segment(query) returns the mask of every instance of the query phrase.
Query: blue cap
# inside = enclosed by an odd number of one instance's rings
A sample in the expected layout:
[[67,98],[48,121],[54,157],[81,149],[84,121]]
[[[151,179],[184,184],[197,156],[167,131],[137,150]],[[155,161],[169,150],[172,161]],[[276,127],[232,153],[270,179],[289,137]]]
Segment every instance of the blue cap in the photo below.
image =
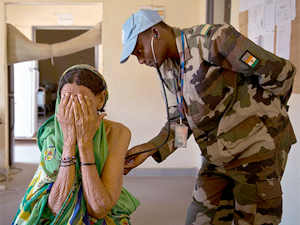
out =
[[126,62],[133,51],[135,47],[137,40],[138,35],[158,23],[162,21],[162,19],[157,11],[151,10],[141,10],[131,15],[131,17],[127,19],[122,28],[122,38],[123,48],[120,63],[124,63]]

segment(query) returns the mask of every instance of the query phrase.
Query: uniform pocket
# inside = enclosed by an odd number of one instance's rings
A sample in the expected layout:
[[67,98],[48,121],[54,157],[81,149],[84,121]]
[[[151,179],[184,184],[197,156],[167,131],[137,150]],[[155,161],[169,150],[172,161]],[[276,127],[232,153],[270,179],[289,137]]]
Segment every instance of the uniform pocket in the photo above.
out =
[[239,150],[233,150],[236,148],[243,142],[250,138],[263,128],[264,124],[262,122],[259,118],[259,117],[254,115],[248,118],[229,130],[229,131],[221,133],[222,134],[218,135],[218,139],[226,149],[231,150],[233,154],[235,154],[239,152]]
[[279,224],[281,220],[282,212],[282,191],[280,181],[277,179],[273,179],[275,180],[259,182],[256,183],[257,187],[258,198],[257,203],[257,212],[256,212],[254,224],[266,224],[266,221],[268,221],[268,224]]
[[282,191],[280,181],[276,179],[270,181],[256,182],[258,195],[262,200],[268,200],[278,198],[282,196]]
[[218,154],[223,163],[227,163],[235,157],[239,157],[242,153],[244,158],[253,155],[257,153],[262,149],[272,150],[276,147],[274,141],[268,132],[267,127],[263,123],[258,116],[254,115],[249,117],[228,130],[229,131],[224,131],[217,136]]

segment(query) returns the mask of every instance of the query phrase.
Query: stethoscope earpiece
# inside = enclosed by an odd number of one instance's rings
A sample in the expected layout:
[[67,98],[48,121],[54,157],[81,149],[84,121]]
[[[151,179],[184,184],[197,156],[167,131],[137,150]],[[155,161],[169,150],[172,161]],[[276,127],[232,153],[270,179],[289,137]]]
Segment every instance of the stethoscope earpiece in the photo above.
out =
[[[158,35],[154,35],[151,40],[151,48],[154,60],[156,65],[157,65],[156,57],[154,51],[153,42],[154,38],[155,38],[157,37],[154,37]],[[158,69],[158,68],[157,67],[157,69]]]

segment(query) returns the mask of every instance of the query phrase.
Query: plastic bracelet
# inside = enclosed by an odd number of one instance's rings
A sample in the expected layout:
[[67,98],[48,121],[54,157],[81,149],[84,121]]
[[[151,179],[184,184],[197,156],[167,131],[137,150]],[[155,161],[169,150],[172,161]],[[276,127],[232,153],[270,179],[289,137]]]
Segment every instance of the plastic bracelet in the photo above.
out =
[[80,163],[80,165],[96,165],[96,163]]
[[75,164],[76,160],[77,159],[74,159],[66,161],[60,160],[61,163],[70,163],[74,162]]
[[74,156],[72,157],[60,158],[60,162],[63,163],[77,162],[76,161],[76,157]]
[[61,167],[67,167],[73,165],[75,165],[75,161],[74,163],[64,165],[60,164]]
[[76,162],[76,160],[72,161],[66,162],[61,162],[61,166],[63,163],[63,165],[70,164],[75,164]]
[[72,157],[60,158],[60,160],[66,160],[75,159],[77,157],[73,156]]

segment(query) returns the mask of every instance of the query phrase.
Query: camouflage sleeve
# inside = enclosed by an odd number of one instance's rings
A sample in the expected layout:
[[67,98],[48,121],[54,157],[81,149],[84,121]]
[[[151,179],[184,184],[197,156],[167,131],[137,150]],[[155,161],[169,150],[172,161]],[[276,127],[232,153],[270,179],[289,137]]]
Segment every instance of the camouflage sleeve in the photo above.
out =
[[[153,158],[158,162],[160,162],[167,158],[170,154],[176,150],[174,146],[175,133],[174,131],[175,125],[176,127],[178,117],[177,116],[178,113],[176,113],[177,109],[177,107],[169,107],[170,124],[170,134],[168,140],[165,145],[159,148],[157,152],[153,155]],[[168,133],[168,121],[160,131],[159,134],[151,140],[149,142],[155,145],[156,147],[160,145],[166,140]],[[171,113],[170,112],[172,108],[176,108],[176,109],[173,114]]]
[[[154,159],[158,162],[160,162],[164,160],[172,153],[177,149],[174,147],[175,135],[175,131],[174,131],[177,124],[179,124],[180,118],[176,100],[175,96],[166,88],[165,89],[167,97],[168,107],[168,111],[170,119],[170,134],[167,142],[161,147],[158,150],[153,156]],[[160,131],[159,134],[151,140],[149,142],[155,145],[156,147],[162,144],[166,139],[168,135],[168,121]],[[183,123],[185,123],[188,127],[188,123],[184,118]],[[189,131],[189,137],[190,135],[191,131],[190,133]]]
[[[170,134],[167,142],[161,147],[158,150],[153,156],[154,159],[158,162],[160,162],[166,159],[170,154],[174,152],[177,148],[174,147],[175,135],[175,128],[178,123],[179,125],[179,115],[178,111],[177,106],[175,107],[169,107],[170,123]],[[168,134],[168,123],[166,123],[164,127],[163,127],[158,135],[151,140],[149,142],[157,146],[161,145],[166,139]],[[184,118],[183,123],[187,126],[188,126],[188,122]],[[191,135],[191,131],[189,129],[188,136],[188,137]]]
[[212,27],[205,37],[205,41],[202,45],[204,60],[216,65],[221,66],[232,71],[238,72],[248,76],[255,75],[259,76],[259,83],[262,88],[267,89],[280,98],[283,104],[286,104],[291,92],[296,69],[294,65],[288,60],[279,57],[265,50],[238,32],[231,26],[227,24],[220,24]]

